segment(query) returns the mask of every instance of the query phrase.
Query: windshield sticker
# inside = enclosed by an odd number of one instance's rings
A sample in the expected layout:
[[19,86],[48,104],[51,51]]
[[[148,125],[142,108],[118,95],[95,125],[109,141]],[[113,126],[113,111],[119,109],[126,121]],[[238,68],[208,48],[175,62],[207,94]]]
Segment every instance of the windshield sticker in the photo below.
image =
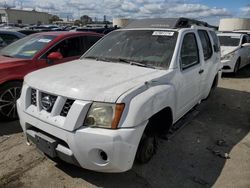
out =
[[39,39],[38,42],[47,43],[48,43],[52,40],[50,39]]
[[174,34],[174,32],[162,31],[154,31],[152,35],[155,36],[173,36]]
[[36,53],[38,51],[35,50],[31,50],[33,51],[24,51],[23,50],[22,55],[32,55]]

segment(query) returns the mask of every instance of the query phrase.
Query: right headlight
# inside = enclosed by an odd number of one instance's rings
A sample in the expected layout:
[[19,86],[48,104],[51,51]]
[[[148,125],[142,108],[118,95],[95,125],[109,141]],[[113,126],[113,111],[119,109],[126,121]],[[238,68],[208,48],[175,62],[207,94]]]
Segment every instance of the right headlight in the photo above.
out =
[[99,127],[104,128],[115,129],[117,128],[123,111],[125,106],[124,104],[118,104],[104,103],[94,102],[91,106],[85,119],[84,124],[85,125],[91,127]]
[[230,52],[232,53],[227,54],[220,59],[225,60],[227,60],[232,59],[235,54],[233,53],[235,52]]

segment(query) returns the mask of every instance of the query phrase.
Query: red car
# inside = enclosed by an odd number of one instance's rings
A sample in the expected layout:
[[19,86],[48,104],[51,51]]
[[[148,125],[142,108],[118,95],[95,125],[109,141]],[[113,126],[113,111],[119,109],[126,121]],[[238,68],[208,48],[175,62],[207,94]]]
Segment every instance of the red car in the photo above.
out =
[[16,104],[16,100],[19,98],[23,79],[25,75],[33,71],[49,66],[58,64],[77,59],[88,49],[97,41],[104,35],[95,33],[88,32],[48,32],[44,33],[39,33],[31,35],[17,41],[2,49],[0,53],[0,120],[12,120],[17,119]]

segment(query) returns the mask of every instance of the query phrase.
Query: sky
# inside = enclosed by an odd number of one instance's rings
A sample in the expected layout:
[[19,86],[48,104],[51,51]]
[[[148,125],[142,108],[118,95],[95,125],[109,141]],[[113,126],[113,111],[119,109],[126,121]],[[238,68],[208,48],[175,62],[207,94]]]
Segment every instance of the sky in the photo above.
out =
[[0,0],[0,7],[4,7],[8,6],[13,8],[34,9],[38,11],[45,11],[66,18],[76,19],[83,15],[88,15],[94,19],[103,20],[103,16],[106,15],[108,20],[119,17],[124,18],[132,18],[136,19],[141,18],[154,18],[159,17],[163,18],[170,17],[187,17],[202,20],[214,25],[218,25],[220,18],[241,17],[245,17],[250,18],[250,0],[178,0]]

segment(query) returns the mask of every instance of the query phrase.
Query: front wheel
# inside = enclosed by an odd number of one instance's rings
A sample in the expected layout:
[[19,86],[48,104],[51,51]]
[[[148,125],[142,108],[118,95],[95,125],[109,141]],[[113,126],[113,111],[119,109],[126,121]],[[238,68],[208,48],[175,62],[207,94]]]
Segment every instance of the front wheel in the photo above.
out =
[[18,119],[18,116],[16,106],[16,102],[19,97],[20,97],[22,84],[21,82],[14,81],[16,82],[10,82],[5,84],[0,87],[0,121],[5,120],[10,121]]
[[235,74],[239,71],[240,67],[240,59],[238,59],[235,65],[234,70],[234,74]]
[[156,152],[157,146],[157,141],[156,136],[149,136],[144,133],[139,144],[137,152],[136,157],[137,162],[144,164],[150,161],[153,156]]

